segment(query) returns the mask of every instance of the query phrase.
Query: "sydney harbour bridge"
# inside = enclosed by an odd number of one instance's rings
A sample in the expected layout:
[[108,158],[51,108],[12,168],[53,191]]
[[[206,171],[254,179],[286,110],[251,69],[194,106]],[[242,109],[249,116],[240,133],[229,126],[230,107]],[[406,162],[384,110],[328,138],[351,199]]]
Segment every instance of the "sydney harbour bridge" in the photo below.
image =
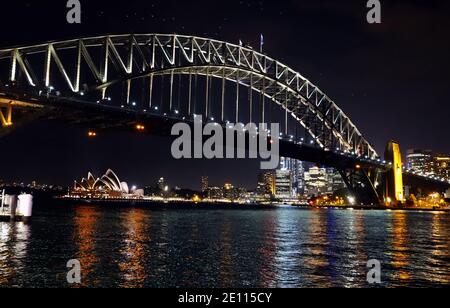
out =
[[403,202],[403,182],[426,189],[444,191],[450,184],[442,179],[424,177],[404,170],[397,144],[391,142],[384,157],[380,156],[352,121],[336,103],[315,85],[292,68],[249,47],[211,39],[178,35],[151,34],[133,35],[129,34],[93,37],[0,49],[0,136],[35,119],[56,119],[88,126],[94,134],[103,130],[130,130],[153,134],[168,134],[172,125],[181,121],[191,123],[195,115],[201,115],[205,121],[221,123],[224,127],[230,123],[280,123],[282,130],[280,145],[280,155],[336,168],[360,204],[385,204],[387,200]]

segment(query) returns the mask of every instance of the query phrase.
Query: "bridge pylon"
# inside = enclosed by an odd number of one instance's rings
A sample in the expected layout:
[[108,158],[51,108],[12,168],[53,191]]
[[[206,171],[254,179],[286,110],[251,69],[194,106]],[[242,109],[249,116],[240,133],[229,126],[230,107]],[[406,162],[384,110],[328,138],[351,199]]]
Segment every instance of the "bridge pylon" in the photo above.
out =
[[392,162],[392,168],[386,172],[385,180],[385,184],[384,199],[386,205],[399,205],[405,202],[405,198],[403,182],[403,169],[402,158],[399,144],[394,141],[390,141],[387,145],[385,153],[385,160]]
[[358,164],[352,168],[344,169],[338,169],[347,187],[354,198],[357,205],[378,205],[382,203],[378,190],[379,184],[379,180],[381,173],[376,168],[372,168],[364,167]]
[[13,111],[12,105],[7,105],[6,107],[2,107],[0,104],[0,122],[2,127],[4,128],[12,126],[12,109]]

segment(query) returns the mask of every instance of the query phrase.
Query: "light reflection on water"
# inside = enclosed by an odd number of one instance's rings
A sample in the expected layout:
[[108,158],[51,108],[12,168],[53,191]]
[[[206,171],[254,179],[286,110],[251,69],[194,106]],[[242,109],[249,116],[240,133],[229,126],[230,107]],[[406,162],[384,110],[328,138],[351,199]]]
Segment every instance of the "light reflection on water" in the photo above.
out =
[[22,224],[0,223],[0,286],[66,287],[67,260],[79,259],[82,266],[82,286],[93,287],[366,287],[367,260],[376,259],[381,260],[383,286],[450,286],[450,215],[441,213],[319,210],[282,209],[272,210],[177,210],[155,211],[140,208],[124,209],[80,206],[72,208],[41,210],[29,225]]
[[22,223],[14,224],[4,224],[0,222],[0,286],[7,285],[18,286],[19,282],[14,281],[14,278],[24,271],[25,262],[27,255],[27,245],[30,234],[29,226]]
[[73,221],[75,227],[74,238],[74,243],[77,249],[77,253],[70,259],[78,259],[82,263],[83,275],[95,281],[95,267],[99,260],[96,254],[96,246],[95,235],[97,231],[96,228],[96,222],[99,218],[99,214],[96,208],[88,207],[81,207],[76,212]]

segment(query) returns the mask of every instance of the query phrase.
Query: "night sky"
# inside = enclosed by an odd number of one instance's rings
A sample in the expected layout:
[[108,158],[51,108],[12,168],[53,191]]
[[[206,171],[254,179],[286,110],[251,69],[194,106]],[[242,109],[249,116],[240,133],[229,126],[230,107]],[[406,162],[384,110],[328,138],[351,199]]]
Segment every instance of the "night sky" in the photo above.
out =
[[[450,2],[445,0],[402,1],[382,1],[382,25],[369,25],[366,20],[366,1],[335,0],[255,1],[181,1],[177,0],[151,1],[112,1],[82,0],[82,25],[69,25],[66,21],[66,0],[42,0],[38,1],[4,0],[1,5],[2,17],[2,29],[0,33],[0,47],[4,47],[94,35],[136,33],[174,33],[209,37],[236,43],[240,40],[258,46],[261,32],[265,37],[265,52],[295,69],[322,89],[346,112],[368,140],[382,153],[386,142],[393,138],[400,143],[404,152],[409,148],[424,148],[450,154],[449,132],[450,104]],[[94,140],[87,140],[84,128],[55,123],[39,122],[19,129],[0,140],[1,158],[0,179],[28,182],[35,180],[39,182],[67,185],[91,171],[99,175],[108,168],[116,170],[122,180],[141,186],[153,184],[159,176],[166,176],[171,184],[198,189],[201,175],[209,174],[213,184],[220,185],[228,181],[251,188],[255,186],[259,161],[175,161],[170,158],[170,140],[158,137],[118,133],[104,135]]]

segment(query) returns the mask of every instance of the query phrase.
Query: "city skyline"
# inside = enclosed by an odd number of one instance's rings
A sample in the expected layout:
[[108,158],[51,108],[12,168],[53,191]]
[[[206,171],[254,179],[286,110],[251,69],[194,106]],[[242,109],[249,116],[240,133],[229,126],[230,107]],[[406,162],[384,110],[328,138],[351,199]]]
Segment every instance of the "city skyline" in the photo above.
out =
[[[290,189],[293,195],[302,195],[307,189],[307,184],[305,178],[309,172],[319,173],[322,172],[333,174],[333,168],[330,168],[309,162],[305,162],[289,158],[280,157],[280,163],[278,168],[274,170],[264,172],[259,169],[255,176],[255,181],[248,186],[242,185],[232,177],[225,178],[215,177],[211,178],[210,174],[204,173],[200,176],[201,181],[197,184],[193,184],[185,186],[178,182],[177,176],[172,178],[158,174],[152,174],[147,181],[142,182],[134,181],[134,186],[143,187],[150,186],[158,180],[163,178],[165,179],[169,178],[174,187],[180,187],[195,190],[202,192],[209,187],[216,187],[228,183],[238,183],[238,186],[244,187],[250,191],[259,189],[260,182],[260,177],[270,173],[275,176],[278,171],[283,170],[288,171],[291,178]],[[404,165],[406,169],[424,176],[437,176],[443,179],[450,180],[450,155],[445,155],[441,153],[434,153],[430,150],[414,149],[410,149],[405,154]],[[65,186],[69,187],[73,184],[74,180],[72,180],[68,183],[43,182],[36,179],[26,181],[20,180],[0,178],[0,181],[12,183],[20,183],[29,184],[37,182],[44,185],[61,186]],[[340,175],[336,173],[339,182],[343,180]],[[87,171],[90,175],[91,171]]]

